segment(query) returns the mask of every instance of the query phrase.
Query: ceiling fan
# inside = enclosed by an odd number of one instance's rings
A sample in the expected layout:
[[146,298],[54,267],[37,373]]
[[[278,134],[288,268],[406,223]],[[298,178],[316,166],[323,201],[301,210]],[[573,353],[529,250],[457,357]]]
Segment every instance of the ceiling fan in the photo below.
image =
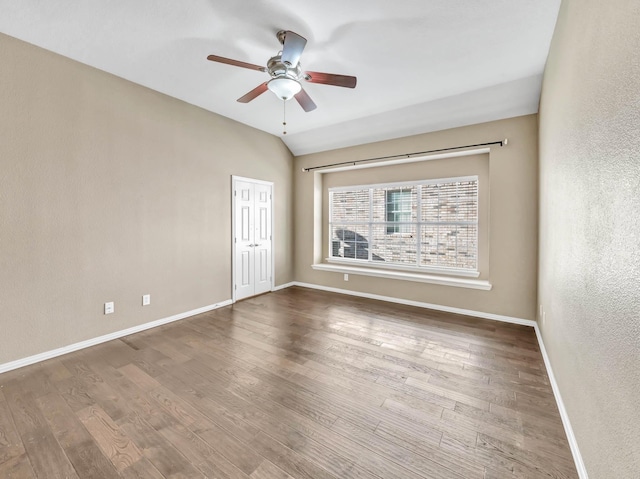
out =
[[268,73],[272,78],[236,100],[242,103],[248,103],[269,89],[280,99],[286,101],[294,97],[306,113],[316,109],[316,105],[301,85],[302,80],[315,83],[351,88],[355,88],[357,80],[354,76],[341,75],[309,71],[303,71],[299,60],[307,42],[305,38],[292,31],[281,30],[277,34],[278,39],[283,46],[282,51],[268,60],[266,67],[214,55],[209,55],[206,59],[213,61]]

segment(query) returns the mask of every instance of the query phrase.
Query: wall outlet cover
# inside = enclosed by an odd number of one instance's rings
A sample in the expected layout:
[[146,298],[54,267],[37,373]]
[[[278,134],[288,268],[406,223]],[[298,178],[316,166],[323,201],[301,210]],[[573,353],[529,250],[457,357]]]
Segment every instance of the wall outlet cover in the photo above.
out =
[[104,314],[110,314],[114,313],[115,309],[114,306],[114,302],[106,302],[104,305]]

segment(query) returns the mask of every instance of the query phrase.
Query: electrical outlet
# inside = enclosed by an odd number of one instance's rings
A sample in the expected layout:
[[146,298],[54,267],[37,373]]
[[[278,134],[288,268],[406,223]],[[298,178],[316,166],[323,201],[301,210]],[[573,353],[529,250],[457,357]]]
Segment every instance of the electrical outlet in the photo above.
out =
[[349,276],[346,272],[344,275],[344,281],[349,281]]
[[142,296],[142,305],[145,306],[150,305],[151,303],[151,299],[150,294],[146,294]]
[[114,302],[106,302],[104,305],[104,314],[110,314],[114,313]]

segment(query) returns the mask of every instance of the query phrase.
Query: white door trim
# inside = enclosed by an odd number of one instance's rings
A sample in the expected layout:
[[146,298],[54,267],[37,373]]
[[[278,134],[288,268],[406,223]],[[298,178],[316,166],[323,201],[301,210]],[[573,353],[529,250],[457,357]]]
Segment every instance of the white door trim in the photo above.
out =
[[274,291],[275,274],[274,247],[275,241],[274,223],[275,225],[274,205],[273,200],[275,196],[274,186],[273,182],[251,178],[235,175],[231,175],[231,204],[232,208],[231,215],[232,224],[231,229],[232,259],[232,265],[231,291],[232,303],[236,303],[236,244],[235,240],[236,224],[236,207],[235,194],[237,181],[241,181],[270,186],[271,188],[271,240],[272,244],[271,251],[271,286],[270,290]]
[[243,181],[260,184],[266,185],[273,186],[273,182],[251,178],[234,175],[231,176],[233,182],[238,181]]

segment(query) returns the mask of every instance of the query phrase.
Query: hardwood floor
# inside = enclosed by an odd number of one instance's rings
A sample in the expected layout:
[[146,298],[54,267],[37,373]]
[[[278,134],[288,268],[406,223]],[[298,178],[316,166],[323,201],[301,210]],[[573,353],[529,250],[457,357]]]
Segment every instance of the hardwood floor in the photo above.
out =
[[253,479],[326,478],[480,478],[577,478],[577,474],[532,328],[298,288],[289,288],[171,324],[0,375],[0,478],[249,478]]

